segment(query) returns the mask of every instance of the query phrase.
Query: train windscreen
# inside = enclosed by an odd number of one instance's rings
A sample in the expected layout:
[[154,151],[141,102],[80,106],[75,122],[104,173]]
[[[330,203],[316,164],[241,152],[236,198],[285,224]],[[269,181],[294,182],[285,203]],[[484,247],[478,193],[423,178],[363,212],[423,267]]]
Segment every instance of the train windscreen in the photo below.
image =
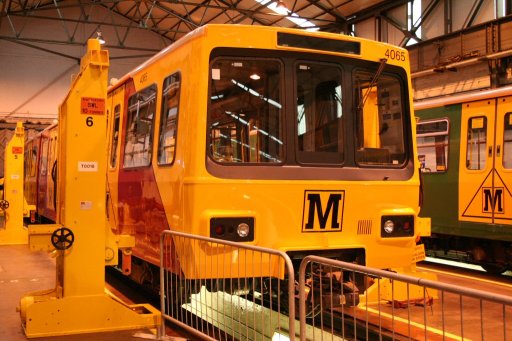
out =
[[340,60],[332,57],[318,58],[260,58],[219,56],[211,61],[210,70],[208,133],[208,155],[216,164],[287,165],[322,165],[329,167],[403,168],[409,161],[410,145],[406,140],[411,137],[407,132],[410,121],[406,102],[408,98],[405,80],[396,67],[388,65],[384,59],[376,70],[374,62],[361,62],[349,59]]

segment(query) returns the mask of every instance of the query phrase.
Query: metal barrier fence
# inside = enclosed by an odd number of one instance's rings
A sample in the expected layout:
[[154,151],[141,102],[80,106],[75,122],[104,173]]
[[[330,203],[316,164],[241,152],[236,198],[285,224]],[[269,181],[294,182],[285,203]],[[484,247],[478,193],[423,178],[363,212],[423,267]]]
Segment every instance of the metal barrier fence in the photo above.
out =
[[[295,337],[295,328],[294,273],[291,261],[285,253],[265,248],[171,231],[163,231],[160,241],[161,258],[160,275],[160,292],[163,321],[168,320],[201,338],[212,340],[225,340],[229,339],[250,340],[280,339],[283,334],[292,341]],[[165,335],[165,321],[159,334]],[[284,297],[292,297],[286,301]]]
[[[300,264],[298,283],[295,282],[292,262],[285,253],[275,250],[165,230],[161,237],[160,293],[163,322],[160,337],[165,334],[165,320],[169,320],[193,334],[204,339],[215,340],[295,340],[297,334],[301,340],[507,340],[512,337],[512,297],[501,295],[400,274],[316,256],[306,256]],[[299,300],[299,321],[295,320],[295,299]],[[295,290],[298,284],[298,296]]]
[[[379,340],[387,339],[396,340],[508,340],[512,338],[512,297],[472,289],[371,268],[315,256],[307,256],[301,263],[299,271],[299,300],[300,340],[306,340],[307,330],[313,326],[329,332],[333,338],[316,338],[320,340],[344,340],[348,339]],[[352,288],[339,278],[349,279],[356,285],[369,286],[363,295],[358,296],[359,304]],[[341,308],[337,302],[326,301],[324,297],[339,298],[342,302]]]

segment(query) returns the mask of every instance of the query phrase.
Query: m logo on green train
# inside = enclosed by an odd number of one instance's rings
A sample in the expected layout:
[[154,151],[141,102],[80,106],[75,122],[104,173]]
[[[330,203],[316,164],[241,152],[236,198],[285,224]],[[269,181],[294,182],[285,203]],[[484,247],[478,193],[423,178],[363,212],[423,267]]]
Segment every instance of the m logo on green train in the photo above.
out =
[[345,195],[344,191],[314,191],[306,190],[304,194],[303,219],[302,228],[302,232],[333,232],[342,230],[342,226],[344,203]]
[[490,213],[494,210],[494,213],[504,213],[504,207],[503,188],[494,188],[494,193],[491,188],[486,188],[482,188],[483,198],[483,213]]

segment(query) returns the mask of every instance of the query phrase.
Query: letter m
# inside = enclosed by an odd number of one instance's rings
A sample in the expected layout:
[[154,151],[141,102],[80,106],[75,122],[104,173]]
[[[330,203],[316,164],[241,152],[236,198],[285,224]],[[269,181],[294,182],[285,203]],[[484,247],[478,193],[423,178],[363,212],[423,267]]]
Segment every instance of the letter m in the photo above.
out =
[[491,188],[483,188],[483,213],[490,213],[491,210],[497,213],[504,213],[503,190],[503,188],[495,188],[493,192]]
[[342,203],[343,195],[340,193],[331,193],[328,198],[325,209],[323,209],[321,193],[307,193],[306,199],[307,203],[305,201],[304,213],[306,213],[306,205],[307,207],[307,221],[304,227],[305,230],[315,230],[315,218],[318,218],[318,225],[320,229],[325,230],[330,217],[331,223],[330,228],[332,229],[339,230],[341,226],[340,203]]

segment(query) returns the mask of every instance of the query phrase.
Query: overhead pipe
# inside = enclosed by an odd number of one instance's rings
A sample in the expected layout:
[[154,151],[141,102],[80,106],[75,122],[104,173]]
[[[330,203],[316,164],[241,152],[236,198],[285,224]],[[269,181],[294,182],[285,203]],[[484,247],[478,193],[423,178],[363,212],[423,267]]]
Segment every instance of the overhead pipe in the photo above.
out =
[[443,72],[448,71],[456,71],[456,67],[463,67],[473,65],[481,62],[505,57],[512,56],[512,50],[507,50],[480,57],[473,58],[462,61],[451,63],[444,65],[416,72],[411,73],[411,77],[412,79],[429,75],[435,73]]

